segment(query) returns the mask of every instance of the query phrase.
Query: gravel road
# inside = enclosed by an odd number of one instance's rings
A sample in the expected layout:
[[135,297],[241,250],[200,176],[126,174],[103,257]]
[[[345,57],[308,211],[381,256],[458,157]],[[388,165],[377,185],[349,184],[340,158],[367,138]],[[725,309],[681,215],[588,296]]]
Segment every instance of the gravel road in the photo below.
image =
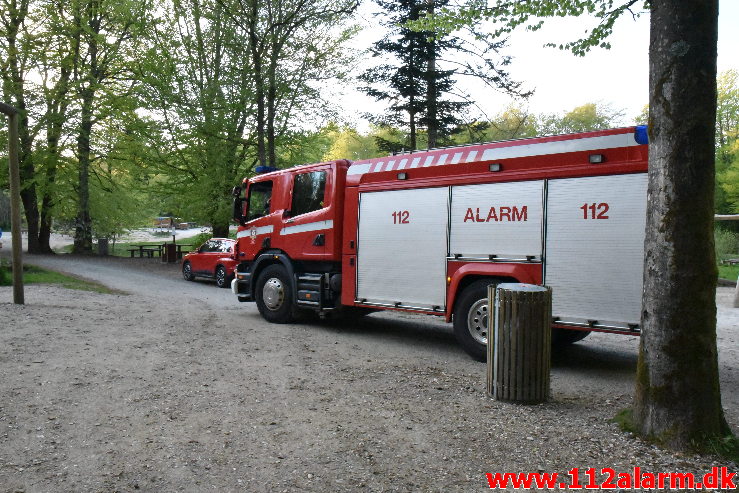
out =
[[[61,256],[26,256],[25,261],[97,280],[124,293],[100,294],[37,285],[26,286],[26,306],[13,305],[11,287],[0,289],[0,492],[225,491],[484,491],[487,487],[485,472],[565,472],[574,467],[613,467],[618,473],[639,465],[645,471],[707,472],[714,465],[728,465],[715,458],[673,455],[633,438],[610,421],[618,411],[631,405],[638,339],[597,333],[553,356],[552,400],[544,405],[522,406],[495,402],[485,395],[485,365],[473,361],[457,346],[450,327],[434,318],[388,313],[373,314],[351,325],[331,322],[273,325],[263,321],[252,303],[238,303],[229,291],[205,282],[186,283],[175,266],[148,259],[88,258]],[[730,308],[733,288],[718,288],[721,383],[727,417],[734,430],[739,430],[739,309]]]

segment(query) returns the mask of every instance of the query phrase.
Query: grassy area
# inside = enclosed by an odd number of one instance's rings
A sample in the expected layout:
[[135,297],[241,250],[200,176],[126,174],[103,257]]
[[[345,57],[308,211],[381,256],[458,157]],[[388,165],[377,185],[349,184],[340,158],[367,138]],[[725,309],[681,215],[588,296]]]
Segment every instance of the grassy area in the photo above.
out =
[[734,265],[730,266],[726,265],[719,265],[718,270],[719,268],[719,278],[731,280],[736,281],[739,274],[739,265]]
[[[101,284],[94,282],[85,280],[68,275],[30,265],[24,265],[23,272],[24,270],[23,280],[24,284],[56,284],[67,289],[71,289],[89,291],[107,294],[117,293],[120,294],[118,291],[112,290]],[[12,285],[12,272],[10,268],[5,262],[0,265],[0,286],[8,286]]]

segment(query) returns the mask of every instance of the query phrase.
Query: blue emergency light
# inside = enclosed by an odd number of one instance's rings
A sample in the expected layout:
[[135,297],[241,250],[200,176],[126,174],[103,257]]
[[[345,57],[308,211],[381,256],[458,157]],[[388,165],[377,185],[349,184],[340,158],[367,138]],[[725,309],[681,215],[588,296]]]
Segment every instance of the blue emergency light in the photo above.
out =
[[647,125],[641,125],[636,127],[634,137],[637,143],[644,145],[648,144],[648,129]]
[[273,172],[278,170],[278,168],[269,166],[257,166],[254,170],[256,174],[263,174]]

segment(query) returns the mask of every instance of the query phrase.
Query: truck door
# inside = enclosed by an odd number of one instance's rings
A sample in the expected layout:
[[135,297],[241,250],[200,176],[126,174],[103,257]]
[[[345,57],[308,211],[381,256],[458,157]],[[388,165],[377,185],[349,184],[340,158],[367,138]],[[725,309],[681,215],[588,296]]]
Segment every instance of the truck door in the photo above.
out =
[[275,217],[277,213],[272,200],[273,180],[264,180],[250,183],[247,191],[246,208],[246,226],[236,235],[239,242],[239,251],[245,255],[249,261],[266,246],[266,242],[271,238],[274,228]]
[[357,249],[357,299],[366,303],[429,310],[443,310],[445,306],[445,289],[449,187],[421,189],[372,192],[361,193],[360,198]]
[[327,166],[302,173],[297,173],[293,177],[290,200],[289,218],[284,221],[280,233],[280,245],[294,258],[312,259],[319,260],[326,254],[326,245],[333,228],[333,216],[330,191],[332,184],[331,166]]

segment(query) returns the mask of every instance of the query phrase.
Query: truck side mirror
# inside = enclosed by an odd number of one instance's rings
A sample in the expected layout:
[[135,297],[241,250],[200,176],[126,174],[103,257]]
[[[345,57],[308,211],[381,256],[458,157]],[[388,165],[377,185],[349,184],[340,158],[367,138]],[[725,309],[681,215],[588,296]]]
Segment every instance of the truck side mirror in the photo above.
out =
[[235,186],[234,191],[234,197],[233,202],[232,217],[235,222],[242,226],[245,225],[245,219],[243,213],[243,205],[244,199],[236,192],[236,188],[241,188]]

